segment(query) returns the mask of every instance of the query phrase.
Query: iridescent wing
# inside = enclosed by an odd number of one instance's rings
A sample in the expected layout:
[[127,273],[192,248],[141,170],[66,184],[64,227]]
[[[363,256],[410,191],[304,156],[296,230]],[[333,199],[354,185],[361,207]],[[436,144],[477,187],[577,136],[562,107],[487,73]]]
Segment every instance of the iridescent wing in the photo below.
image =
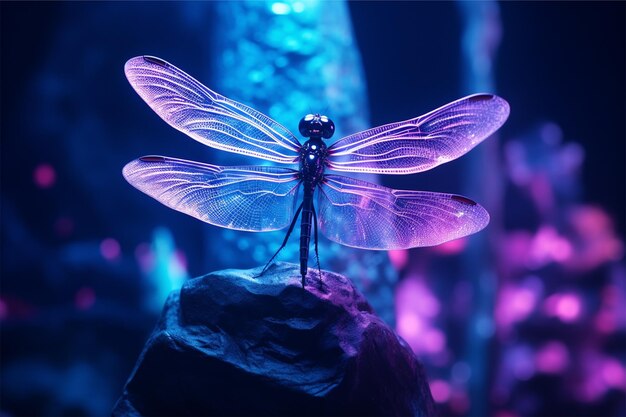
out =
[[292,169],[266,166],[250,166],[224,167],[159,156],[146,156],[130,162],[123,168],[123,175],[130,184],[169,207],[211,224],[231,229],[249,231],[268,231],[281,229],[289,225],[294,213],[294,207],[299,186],[298,172]]
[[322,233],[331,240],[351,247],[386,250],[438,245],[442,243],[478,232],[489,223],[489,215],[485,209],[466,197],[450,194],[416,191],[395,190],[356,179],[333,175],[327,175],[324,182],[318,189],[317,205],[319,226]]
[[340,139],[329,148],[329,168],[337,171],[388,174],[409,174],[424,171],[462,156],[498,129],[506,120],[509,114],[509,105],[505,100],[494,95],[478,94],[457,100],[427,114],[413,119],[381,126],[354,134]]
[[173,127],[205,145],[219,149],[281,163],[294,163],[300,146],[299,141],[286,128],[264,115],[249,107],[215,93],[178,68],[158,58],[146,56],[131,58],[125,65],[126,77],[139,95],[160,117]]

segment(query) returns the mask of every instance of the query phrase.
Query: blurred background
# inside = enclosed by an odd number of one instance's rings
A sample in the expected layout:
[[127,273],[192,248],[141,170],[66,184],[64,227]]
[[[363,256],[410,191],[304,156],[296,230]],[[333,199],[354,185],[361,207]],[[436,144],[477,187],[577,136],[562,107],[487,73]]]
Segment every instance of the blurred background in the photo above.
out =
[[[434,399],[445,416],[617,416],[626,414],[626,276],[624,271],[626,100],[626,2],[588,2],[332,2],[283,0],[266,2],[156,3],[1,3],[1,147],[0,416],[108,416],[168,295],[186,280],[222,268],[248,268],[264,264],[282,241],[283,233],[250,234],[219,229],[168,209],[130,187],[121,176],[122,166],[141,155],[158,154],[219,164],[259,162],[206,148],[166,125],[141,101],[124,78],[123,65],[131,56],[156,55],[178,66],[214,90],[265,112],[294,132],[303,113],[324,112],[338,124],[337,138],[371,126],[412,118],[472,92],[496,92],[511,103],[511,117],[501,130],[463,158],[419,175],[370,178],[395,188],[461,193],[483,204],[491,212],[491,223],[482,233],[436,247],[388,252],[351,250],[321,239],[321,267],[346,274],[361,288],[377,311],[407,341],[426,366]],[[282,252],[280,260],[297,262],[297,243]]]

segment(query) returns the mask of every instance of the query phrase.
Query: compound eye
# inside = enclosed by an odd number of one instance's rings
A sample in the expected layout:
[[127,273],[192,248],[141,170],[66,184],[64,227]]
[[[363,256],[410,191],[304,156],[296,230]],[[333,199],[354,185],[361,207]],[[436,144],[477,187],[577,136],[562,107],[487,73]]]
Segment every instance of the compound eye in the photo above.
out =
[[312,121],[314,117],[313,115],[309,114],[300,120],[299,125],[299,130],[300,134],[304,137],[310,137],[310,129]]
[[[328,139],[332,137],[334,133],[335,129],[335,126],[333,121],[324,116],[321,116],[324,118],[321,118],[323,127],[322,136],[324,139]],[[326,120],[322,119],[325,118]]]

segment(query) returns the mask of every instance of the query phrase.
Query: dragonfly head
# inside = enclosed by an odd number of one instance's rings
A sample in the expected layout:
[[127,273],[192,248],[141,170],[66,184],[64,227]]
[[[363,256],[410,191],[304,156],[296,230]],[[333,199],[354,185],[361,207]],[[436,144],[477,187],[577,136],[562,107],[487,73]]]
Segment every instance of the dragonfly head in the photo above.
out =
[[332,120],[327,117],[328,116],[317,114],[308,114],[302,118],[299,124],[299,131],[303,137],[314,137],[328,139],[332,137],[335,130],[335,126]]

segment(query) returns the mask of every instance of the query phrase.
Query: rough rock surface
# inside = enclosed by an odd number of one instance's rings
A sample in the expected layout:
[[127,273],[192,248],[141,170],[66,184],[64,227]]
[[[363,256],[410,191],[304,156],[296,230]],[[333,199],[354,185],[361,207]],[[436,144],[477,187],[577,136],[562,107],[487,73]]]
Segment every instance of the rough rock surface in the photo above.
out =
[[373,313],[368,303],[347,278],[322,270],[322,282],[314,270],[310,268],[305,290],[301,287],[298,266],[279,262],[258,278],[260,269],[219,271],[187,282],[179,292],[173,292],[168,298],[158,325],[146,344],[113,412],[114,416],[278,415],[434,415],[434,407],[429,388],[420,363],[407,345]]

